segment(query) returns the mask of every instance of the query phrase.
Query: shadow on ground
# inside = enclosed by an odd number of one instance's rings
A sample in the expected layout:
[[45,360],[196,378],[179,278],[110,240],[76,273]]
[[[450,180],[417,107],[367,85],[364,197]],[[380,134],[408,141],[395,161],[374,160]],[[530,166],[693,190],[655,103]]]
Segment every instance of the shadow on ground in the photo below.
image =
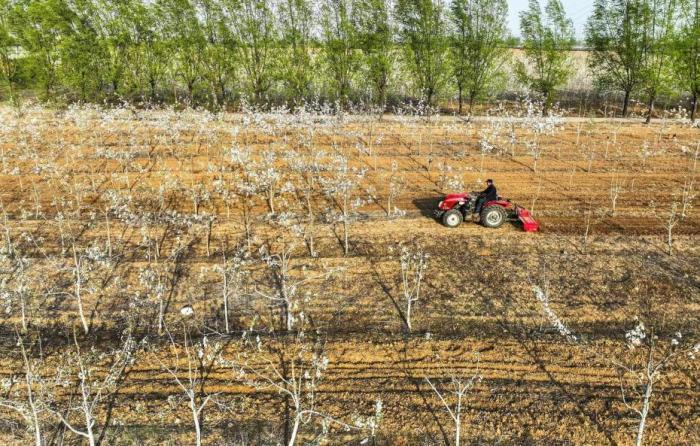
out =
[[434,217],[434,212],[437,208],[438,204],[441,199],[438,195],[433,197],[421,198],[412,199],[412,203],[417,211],[418,210],[422,216],[432,218]]

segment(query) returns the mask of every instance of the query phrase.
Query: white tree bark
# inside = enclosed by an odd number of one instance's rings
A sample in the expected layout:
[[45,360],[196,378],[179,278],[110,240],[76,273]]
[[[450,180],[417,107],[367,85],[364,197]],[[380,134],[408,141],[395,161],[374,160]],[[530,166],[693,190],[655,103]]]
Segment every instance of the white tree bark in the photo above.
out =
[[83,329],[85,334],[89,334],[89,327],[85,315],[83,306],[82,295],[82,284],[81,259],[80,261],[74,242],[72,246],[74,261],[74,273],[75,277],[74,288],[74,294],[76,298],[78,306],[79,315]]

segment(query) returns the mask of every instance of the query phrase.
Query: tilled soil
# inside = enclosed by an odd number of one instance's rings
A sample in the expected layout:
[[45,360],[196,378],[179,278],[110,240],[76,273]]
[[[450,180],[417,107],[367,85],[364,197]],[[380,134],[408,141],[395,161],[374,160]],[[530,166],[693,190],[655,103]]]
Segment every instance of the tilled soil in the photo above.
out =
[[[206,340],[218,354],[198,377],[198,395],[214,395],[202,416],[204,444],[272,444],[283,439],[289,400],[272,386],[254,385],[234,366],[243,357],[261,371],[270,364],[290,367],[299,348],[320,351],[329,360],[314,395],[314,410],[353,425],[383,405],[374,444],[454,444],[454,424],[427,379],[446,392],[455,381],[476,378],[462,406],[462,444],[632,444],[638,419],[623,400],[638,408],[633,375],[620,373],[620,363],[640,365],[646,350],[630,348],[625,336],[641,319],[657,341],[657,355],[667,352],[680,331],[682,348],[698,343],[700,316],[700,227],[693,205],[699,131],[669,121],[645,126],[632,122],[565,120],[553,135],[540,135],[542,151],[536,167],[526,145],[533,136],[517,125],[515,142],[500,137],[496,150],[481,157],[480,138],[490,121],[470,124],[444,117],[431,123],[387,117],[379,123],[357,118],[340,123],[324,118],[298,123],[236,115],[206,122],[201,115],[144,112],[107,118],[96,112],[64,113],[35,109],[19,120],[4,109],[2,134],[3,280],[7,310],[0,320],[0,377],[11,383],[0,397],[17,395],[25,369],[16,337],[19,332],[47,385],[42,397],[53,411],[64,411],[79,394],[72,358],[76,340],[96,377],[104,377],[113,355],[98,356],[117,347],[126,327],[144,345],[97,410],[97,426],[109,425],[103,444],[192,444],[192,416],[173,375],[188,379],[186,347]],[[700,444],[700,361],[684,354],[668,365],[654,389],[645,444]],[[459,182],[463,190],[478,189],[485,178],[494,178],[501,194],[531,209],[541,225],[540,233],[524,233],[515,222],[492,231],[470,222],[449,230],[430,217],[438,200]],[[309,216],[304,186],[310,180],[292,168],[291,151],[309,159],[323,150],[326,162],[341,154],[365,174],[351,197],[363,199],[349,221],[349,254],[343,253],[343,225],[336,218],[341,202],[314,181],[309,194],[313,215]],[[288,255],[289,280],[299,283],[294,332],[284,330],[280,309],[268,297],[277,291],[275,271],[264,262],[264,253]],[[428,255],[419,299],[413,305],[409,332],[401,273],[401,247]],[[279,172],[273,217],[263,191],[242,197],[235,189],[254,161]],[[225,334],[218,263],[243,251],[242,278],[229,302],[229,334]],[[0,436],[9,444],[27,444],[31,437],[17,412],[1,407]],[[81,334],[75,288],[74,245],[86,263],[81,292],[91,334]],[[357,444],[369,435],[367,430],[345,429],[332,421],[324,444]],[[48,409],[42,413],[46,433],[55,443],[78,441]],[[568,338],[555,328],[533,290],[537,286],[547,291],[548,306],[571,333]],[[311,417],[301,427],[304,441],[323,433],[321,419]],[[249,164],[232,162],[231,150],[236,144],[251,151]],[[26,331],[23,335],[18,289],[24,290]],[[185,319],[179,310],[190,304],[195,315]],[[668,255],[668,227],[671,222],[673,255]],[[159,282],[143,279],[146,270],[156,272]],[[158,329],[158,312],[164,310],[164,326]],[[313,175],[326,178],[333,173],[322,169]],[[265,165],[265,151],[278,155]],[[79,424],[78,412],[66,412]],[[185,326],[193,338],[182,338]],[[303,325],[305,337],[294,335]]]

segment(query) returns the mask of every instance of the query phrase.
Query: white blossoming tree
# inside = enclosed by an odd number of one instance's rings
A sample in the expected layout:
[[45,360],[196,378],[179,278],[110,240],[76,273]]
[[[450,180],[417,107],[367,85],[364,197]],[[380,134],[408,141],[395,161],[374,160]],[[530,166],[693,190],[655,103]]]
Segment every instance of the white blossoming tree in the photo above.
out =
[[0,389],[3,393],[0,397],[0,407],[16,413],[25,421],[27,428],[32,434],[35,446],[40,446],[44,445],[43,422],[44,415],[47,411],[47,405],[49,398],[45,381],[40,372],[42,360],[29,357],[24,338],[18,334],[17,343],[22,358],[23,370],[18,370],[17,374],[0,380]]
[[158,352],[154,353],[163,370],[169,375],[181,393],[181,398],[175,398],[172,402],[175,407],[184,400],[192,417],[194,432],[194,444],[198,446],[202,445],[204,419],[203,414],[204,410],[209,404],[214,402],[218,394],[209,391],[206,386],[206,381],[213,369],[221,364],[221,353],[224,346],[218,342],[210,342],[206,335],[194,340],[187,327],[183,325],[183,337],[181,342],[176,341],[169,331],[168,334],[170,342],[169,356],[163,360]]
[[[635,326],[624,334],[628,351],[626,355],[622,355],[623,359],[604,356],[601,360],[614,366],[619,373],[621,395],[624,406],[638,417],[635,445],[642,446],[651,406],[654,389],[679,359],[684,358],[695,359],[700,351],[700,343],[687,342],[680,331],[671,336],[662,339],[654,334],[653,330],[648,330],[643,321],[637,320]],[[573,345],[585,345],[580,336],[576,336],[561,320],[550,306],[546,288],[535,285],[533,291],[550,324]]]
[[270,149],[263,154],[263,160],[259,163],[251,162],[246,168],[246,174],[248,182],[253,185],[256,191],[264,196],[270,213],[276,214],[275,199],[280,192],[282,177],[282,173],[277,165],[277,155]]
[[260,257],[271,275],[270,283],[274,284],[272,292],[267,291],[257,288],[256,293],[271,302],[273,306],[280,306],[282,325],[287,332],[292,331],[297,324],[303,323],[304,318],[303,305],[305,301],[311,298],[311,293],[304,290],[304,286],[311,282],[327,280],[340,269],[322,266],[322,271],[315,273],[310,272],[308,266],[304,265],[299,268],[295,268],[293,263],[296,246],[295,241],[287,242],[282,238],[275,248],[265,245],[260,248]]
[[415,245],[414,247],[400,246],[400,268],[401,288],[403,299],[405,303],[405,319],[406,329],[409,333],[412,329],[413,304],[420,299],[423,281],[427,267],[429,256],[420,245]]
[[79,318],[85,334],[89,333],[90,328],[84,306],[84,301],[87,295],[94,295],[98,292],[100,287],[104,288],[107,283],[101,283],[98,288],[97,282],[97,278],[102,277],[105,271],[109,270],[112,264],[111,260],[108,256],[107,250],[96,243],[86,248],[79,248],[74,240],[71,242],[72,262],[64,269],[72,276],[71,283],[71,287],[66,290],[58,290],[50,293],[56,295],[66,295],[74,299],[77,305]]
[[262,341],[260,337],[244,336],[244,349],[233,358],[224,361],[232,370],[235,378],[258,391],[274,391],[290,404],[278,405],[285,410],[284,416],[285,424],[283,444],[290,446],[301,444],[302,428],[312,426],[316,421],[320,422],[321,433],[314,436],[319,444],[331,426],[347,431],[365,432],[373,436],[378,428],[382,409],[382,403],[375,404],[375,412],[372,417],[355,416],[353,421],[344,421],[323,410],[318,404],[320,387],[329,366],[329,359],[325,352],[323,342],[311,340],[302,329],[291,341],[274,340]]
[[563,121],[559,115],[552,109],[545,115],[539,112],[540,105],[539,103],[527,100],[527,112],[523,119],[523,128],[527,135],[525,143],[528,150],[533,159],[533,164],[532,168],[533,172],[537,173],[537,166],[538,162],[541,157],[543,148],[542,141],[543,137],[553,135],[562,128]]
[[[74,402],[69,399],[67,407],[53,407],[49,409],[60,421],[65,427],[79,437],[83,438],[91,446],[95,446],[101,441],[108,427],[106,422],[98,423],[98,415],[101,409],[116,393],[123,378],[128,369],[135,363],[141,344],[134,339],[130,333],[126,332],[117,348],[109,352],[100,352],[94,347],[86,351],[82,348],[74,332],[74,342],[75,350],[66,357],[67,375],[77,377],[78,399]],[[107,362],[106,371],[100,374],[98,365]],[[74,380],[64,380],[62,384],[67,385]],[[59,374],[64,375],[66,371],[59,368]]]
[[624,360],[616,359],[612,361],[619,371],[621,397],[626,408],[638,417],[635,445],[639,446],[643,445],[646,426],[652,403],[652,397],[655,389],[659,382],[665,378],[668,372],[678,360],[684,357],[694,359],[700,350],[700,343],[691,344],[685,341],[681,332],[663,338],[655,335],[653,330],[648,330],[644,323],[638,320],[635,326],[624,335],[630,352]]
[[226,251],[225,245],[222,249],[221,261],[213,267],[214,271],[220,276],[220,287],[224,318],[224,329],[226,334],[230,333],[229,308],[231,300],[235,300],[236,296],[240,295],[243,284],[243,280],[246,274],[244,267],[246,263],[244,250],[239,247],[229,254]]
[[364,200],[360,197],[354,197],[366,173],[366,169],[360,169],[356,167],[350,166],[348,158],[342,155],[337,155],[328,167],[327,172],[329,174],[321,179],[326,194],[335,200],[339,209],[339,214],[337,214],[335,219],[342,222],[343,226],[343,247],[345,255],[349,255],[349,230],[355,211],[364,204]]
[[320,176],[327,169],[324,160],[328,155],[323,151],[315,150],[311,147],[306,146],[311,142],[310,140],[302,146],[305,151],[300,150],[291,153],[288,160],[290,168],[296,173],[300,180],[295,188],[303,194],[306,211],[306,224],[304,227],[304,237],[308,246],[309,252],[312,257],[316,257],[317,253],[315,247],[314,229],[316,221],[314,195],[320,190]]
[[406,186],[406,177],[400,173],[398,164],[396,160],[392,160],[391,165],[391,169],[387,173],[387,177],[386,181],[387,185],[386,212],[388,217],[396,216],[397,217],[406,214],[396,206],[396,201],[405,188]]
[[533,291],[537,300],[540,304],[542,310],[551,326],[555,328],[559,333],[569,341],[574,343],[578,341],[578,339],[573,333],[560,319],[550,306],[548,291],[548,285],[545,284],[545,286],[541,288],[538,284],[533,286]]
[[479,369],[479,358],[477,353],[475,369],[473,373],[465,374],[464,367],[461,363],[456,367],[450,367],[447,371],[447,378],[431,379],[427,377],[423,378],[438,398],[454,424],[454,446],[460,446],[462,435],[462,414],[466,397],[472,388],[477,384],[481,382],[483,378]]

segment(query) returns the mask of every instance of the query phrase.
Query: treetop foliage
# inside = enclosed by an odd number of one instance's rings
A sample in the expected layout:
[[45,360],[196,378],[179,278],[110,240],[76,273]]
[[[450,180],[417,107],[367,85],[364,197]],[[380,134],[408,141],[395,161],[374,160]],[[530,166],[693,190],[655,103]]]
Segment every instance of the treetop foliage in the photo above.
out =
[[[511,76],[529,93],[539,95],[547,109],[572,75],[573,26],[559,0],[549,0],[543,5],[534,0],[520,14],[522,53],[507,51],[513,40],[506,26],[507,6],[506,0],[177,0],[0,0],[0,98],[15,101],[26,95],[64,102],[87,102],[184,103],[216,109],[242,103],[299,105],[316,100],[345,107],[352,102],[369,103],[381,111],[397,101],[416,100],[432,105],[450,98],[472,106],[475,101],[498,94]],[[588,64],[600,90],[625,94],[625,107],[631,97],[647,100],[651,111],[655,99],[680,91],[688,93],[696,104],[698,91],[698,2],[694,0],[596,0],[586,28],[586,43],[590,50]]]

